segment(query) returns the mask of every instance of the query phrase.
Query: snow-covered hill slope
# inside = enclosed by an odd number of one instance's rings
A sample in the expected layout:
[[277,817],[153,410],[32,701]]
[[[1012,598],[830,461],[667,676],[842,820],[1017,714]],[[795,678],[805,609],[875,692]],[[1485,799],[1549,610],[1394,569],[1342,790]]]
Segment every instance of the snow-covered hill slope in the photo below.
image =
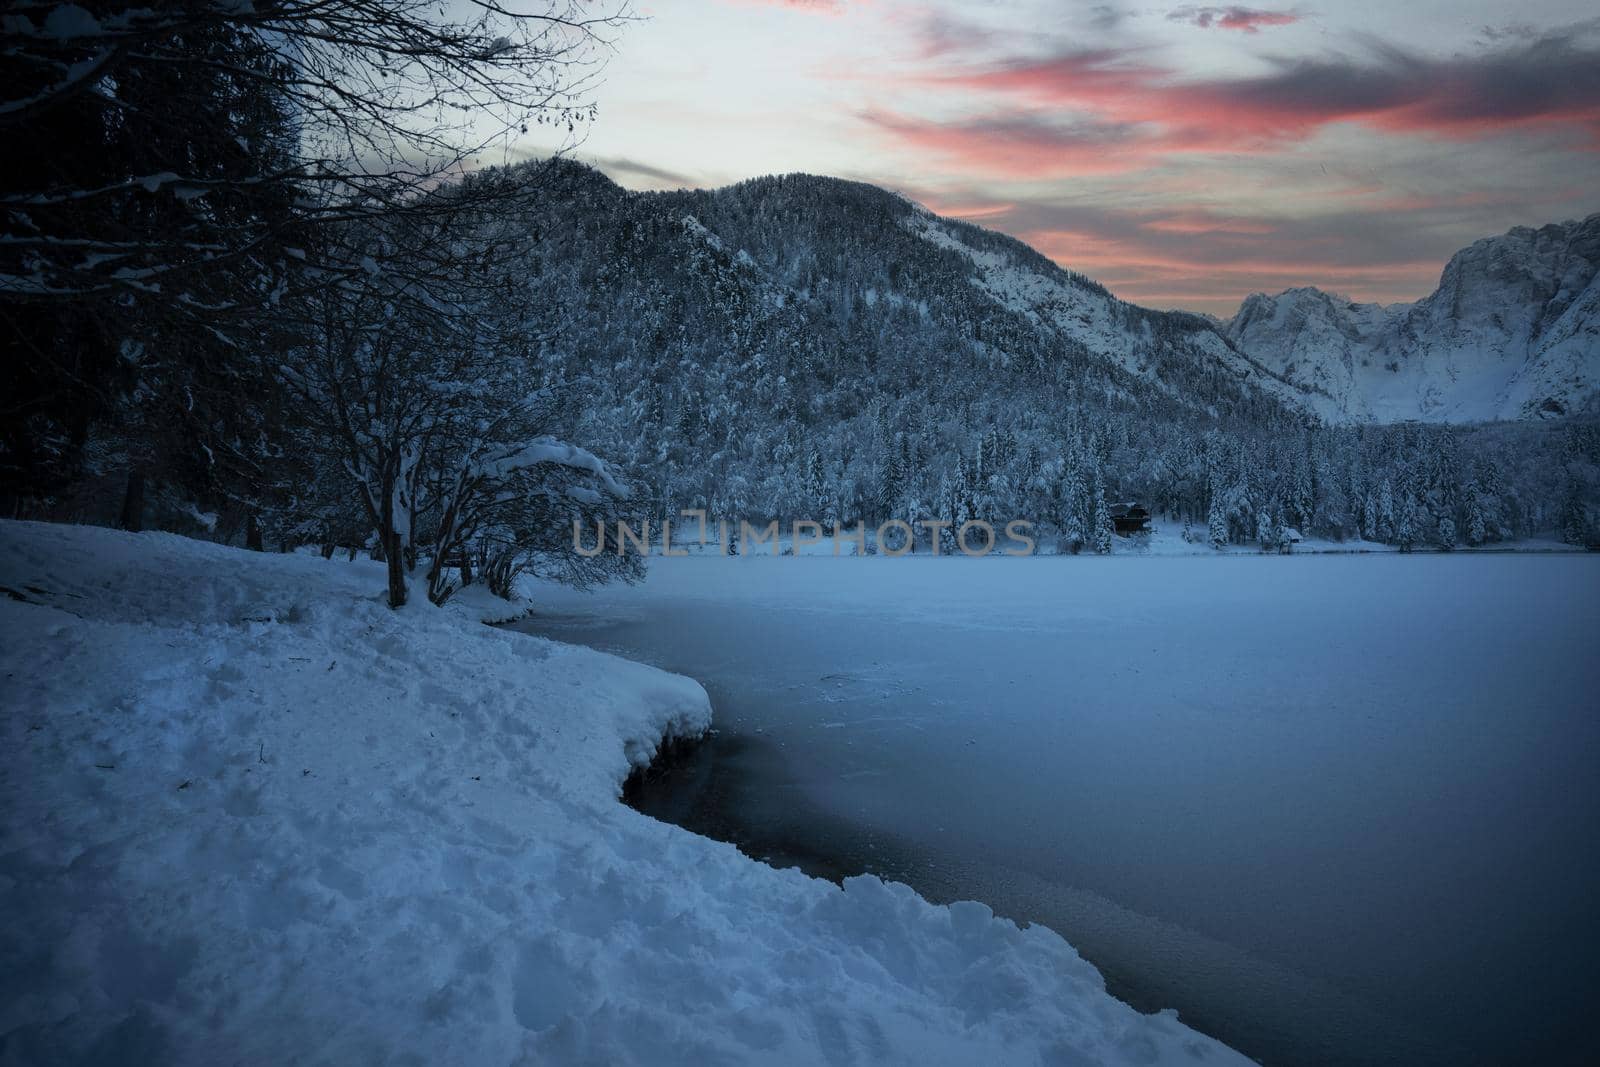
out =
[[[749,455],[753,482],[801,437],[816,441],[815,423],[838,426],[868,410],[880,412],[879,426],[854,428],[857,445],[899,420],[924,428],[983,425],[991,408],[1014,431],[1036,421],[1058,429],[1076,412],[1110,438],[1119,419],[1212,428],[1225,421],[1258,427],[1298,422],[1303,413],[1297,393],[1242,357],[1203,316],[1138,308],[1008,236],[933,214],[897,194],[863,183],[805,175],[760,178],[717,190],[634,194],[580,165],[561,162],[536,173],[541,195],[517,224],[529,238],[530,313],[577,350],[565,378],[595,375],[584,404],[590,439],[645,442],[639,455],[619,457],[638,467],[654,466],[663,446],[681,466],[707,468]],[[967,442],[928,442],[930,454]]]
[[1561,417],[1600,410],[1600,213],[1581,221],[1518,229],[1477,242],[1452,257],[1435,292],[1418,303],[1387,306],[1354,303],[1314,288],[1290,289],[1276,296],[1252,295],[1224,330],[1240,351],[1294,385],[1324,418],[1348,422],[1420,420],[1448,422]]
[[[1216,332],[1214,320],[1178,312],[1158,312],[1129,304],[1076,274],[1056,267],[1035,254],[1025,256],[976,227],[941,218],[920,207],[906,222],[910,229],[937,247],[957,252],[970,260],[975,270],[972,281],[985,296],[1060,341],[1113,364],[1178,401],[1204,400],[1187,390],[1188,381],[1169,381],[1156,354],[1158,338],[1169,342],[1163,347],[1168,358],[1177,353],[1195,368],[1220,368],[1244,388],[1259,390],[1290,408],[1314,407],[1294,385],[1254,361]],[[1171,345],[1172,338],[1182,338],[1182,345]],[[986,240],[970,240],[980,233]]]
[[[800,174],[755,179],[722,189],[634,194],[581,165],[557,161],[536,174],[542,196],[519,226],[534,237],[528,259],[536,299],[529,312],[548,317],[551,335],[582,339],[581,372],[609,371],[586,398],[596,438],[648,441],[635,465],[652,465],[663,440],[715,423],[717,447],[703,457],[682,443],[684,467],[727,462],[742,450],[769,458],[816,420],[846,419],[875,405],[892,424],[900,407],[919,425],[972,422],[971,403],[991,399],[1014,429],[1032,419],[1092,424],[1110,438],[1122,413],[1139,424],[1278,428],[1311,412],[1335,422],[1453,421],[1553,417],[1594,411],[1600,383],[1600,216],[1480,241],[1453,257],[1435,294],[1413,305],[1358,305],[1312,288],[1251,296],[1231,321],[1137,306],[1012,237],[933,213],[897,194],[867,184]],[[748,424],[751,404],[726,402],[734,392],[755,394],[761,425]]]
[[998,919],[980,903],[932,906],[904,887],[860,877],[839,886],[763,866],[722,845],[637,814],[617,801],[620,781],[668,736],[698,732],[710,722],[707,696],[695,682],[621,659],[480,625],[466,608],[386,610],[375,565],[243,552],[176,537],[4,521],[0,535],[0,671],[4,678],[0,741],[0,1061],[9,1064],[1011,1063],[1230,1064],[1248,1061],[1166,1015],[1144,1016],[1107,995],[1099,974],[1055,933]]

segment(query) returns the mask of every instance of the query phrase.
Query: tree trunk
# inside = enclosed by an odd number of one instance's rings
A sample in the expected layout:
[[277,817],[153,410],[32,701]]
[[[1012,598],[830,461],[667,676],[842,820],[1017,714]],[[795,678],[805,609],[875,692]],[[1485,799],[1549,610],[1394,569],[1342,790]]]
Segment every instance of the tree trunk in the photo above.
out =
[[384,536],[384,553],[387,565],[389,605],[393,610],[402,607],[407,603],[408,591],[406,580],[405,552],[400,542],[399,535],[391,532]]
[[335,543],[331,542],[327,542],[322,544],[320,549],[322,558],[327,560],[332,558],[337,547]]
[[261,552],[265,550],[262,534],[255,514],[252,510],[247,517],[246,530],[246,548],[251,551]]
[[143,528],[144,498],[145,479],[141,470],[129,470],[119,523],[121,529],[133,532],[140,532]]

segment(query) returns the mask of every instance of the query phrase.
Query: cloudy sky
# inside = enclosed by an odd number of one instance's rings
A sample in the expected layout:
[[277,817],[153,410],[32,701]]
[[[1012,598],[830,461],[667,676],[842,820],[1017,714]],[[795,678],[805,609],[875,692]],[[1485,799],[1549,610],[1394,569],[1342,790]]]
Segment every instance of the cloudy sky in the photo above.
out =
[[719,185],[760,174],[799,171],[848,176],[899,190],[937,210],[1008,232],[1139,303],[1230,314],[1246,293],[1312,283],[1365,300],[1412,300],[1432,290],[1447,255],[1480,236],[1600,211],[1600,21],[1587,1],[1346,0],[1259,6],[1047,2],[1043,0],[633,0],[642,20],[626,28],[598,96],[601,115],[578,152],[632,189]]

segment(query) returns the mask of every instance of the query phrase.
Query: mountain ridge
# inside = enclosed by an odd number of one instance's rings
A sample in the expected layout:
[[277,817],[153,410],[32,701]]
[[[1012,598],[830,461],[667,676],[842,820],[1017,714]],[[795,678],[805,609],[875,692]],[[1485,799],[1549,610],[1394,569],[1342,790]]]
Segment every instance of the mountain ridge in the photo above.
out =
[[[859,181],[806,174],[760,177],[718,189],[634,194],[596,173],[622,195],[638,195],[679,202],[761,187],[763,183],[804,181],[893,199],[906,207],[912,228],[932,244],[970,259],[976,288],[1009,310],[1135,375],[1148,376],[1149,363],[1132,352],[1140,337],[1120,335],[1116,323],[1136,319],[1186,331],[1192,354],[1210,361],[1252,390],[1332,424],[1421,421],[1447,423],[1556,418],[1600,412],[1600,214],[1483,237],[1457,252],[1444,265],[1435,291],[1417,301],[1386,304],[1360,302],[1312,285],[1248,295],[1231,318],[1150,308],[1119,298],[1105,286],[1036,250],[1020,239],[964,220],[942,217],[904,194]],[[1205,338],[1202,325],[1222,343]]]
[[1513,230],[1479,240],[1454,254],[1444,267],[1436,290],[1416,302],[1385,305],[1355,302],[1316,287],[1289,288],[1275,295],[1252,293],[1220,328],[1232,343],[1304,394],[1307,404],[1324,419],[1336,422],[1390,422],[1410,420],[1457,422],[1557,418],[1600,411],[1600,215]]
[[[535,177],[538,191],[521,214],[496,220],[524,248],[522,278],[507,280],[544,343],[533,386],[551,391],[563,422],[549,429],[619,462],[656,515],[692,506],[721,516],[811,517],[819,521],[1029,516],[1048,522],[1069,545],[1082,545],[1108,500],[1141,500],[1158,513],[1204,525],[1211,540],[1251,540],[1276,519],[1302,531],[1402,541],[1414,531],[1484,530],[1487,540],[1558,526],[1569,486],[1559,456],[1586,451],[1588,441],[1537,423],[1463,430],[1405,425],[1359,430],[1313,414],[1314,395],[1229,338],[1206,316],[1132,305],[1012,237],[935,214],[901,195],[863,183],[801,175],[762,177],[715,190],[631,192],[578,163],[562,163]],[[1518,503],[1496,491],[1464,492],[1472,482],[1515,485]],[[1470,502],[1492,500],[1500,518],[1474,523]]]

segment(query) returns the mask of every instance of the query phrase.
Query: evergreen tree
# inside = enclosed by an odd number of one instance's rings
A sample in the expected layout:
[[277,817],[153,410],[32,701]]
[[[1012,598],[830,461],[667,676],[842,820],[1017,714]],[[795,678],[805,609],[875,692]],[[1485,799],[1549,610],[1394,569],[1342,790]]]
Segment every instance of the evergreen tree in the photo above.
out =
[[1483,511],[1481,492],[1477,480],[1475,479],[1468,483],[1465,493],[1465,507],[1467,527],[1467,543],[1472,546],[1482,545],[1487,539],[1487,525]]
[[1229,532],[1227,518],[1219,492],[1213,491],[1208,510],[1208,540],[1212,547],[1220,551],[1226,548],[1229,542]]
[[1590,526],[1583,499],[1582,486],[1578,478],[1571,470],[1569,466],[1565,481],[1565,491],[1561,514],[1561,531],[1563,542],[1577,547],[1587,544],[1590,534]]
[[1447,516],[1440,516],[1438,520],[1437,529],[1439,547],[1445,551],[1451,551],[1456,547],[1457,532],[1454,520]]
[[1065,469],[1058,485],[1057,501],[1058,515],[1057,519],[1059,539],[1062,547],[1072,554],[1080,552],[1088,541],[1090,528],[1088,511],[1086,507],[1088,494],[1076,466]]
[[896,434],[886,454],[882,468],[883,473],[878,493],[878,506],[872,518],[888,517],[895,514],[908,477],[908,461],[906,441],[903,434]]
[[1295,467],[1291,491],[1289,497],[1288,518],[1291,524],[1302,529],[1311,525],[1316,503],[1310,457],[1303,451],[1299,456]]
[[804,509],[809,517],[815,517],[819,521],[823,512],[828,509],[827,496],[827,482],[822,457],[819,451],[813,446],[808,451],[805,462],[804,477]]
[[1269,511],[1263,510],[1257,514],[1256,531],[1256,536],[1263,552],[1277,552],[1280,541],[1278,527]]
[[1104,480],[1100,471],[1095,469],[1093,485],[1093,515],[1094,549],[1097,554],[1110,554],[1113,550],[1115,530],[1106,498]]
[[961,510],[960,495],[958,488],[961,473],[958,460],[957,474],[955,478],[947,477],[941,480],[939,495],[939,517],[946,523],[938,529],[938,552],[945,554],[953,554],[958,551],[956,536],[955,519],[957,512]]
[[917,523],[922,519],[927,517],[923,513],[923,505],[917,497],[910,497],[906,499],[899,517],[911,529],[909,534],[899,531],[905,537],[909,554],[915,554],[916,550],[918,528]]
[[1395,520],[1394,541],[1403,553],[1411,552],[1416,540],[1416,504],[1410,493],[1405,493],[1398,506],[1398,513]]

